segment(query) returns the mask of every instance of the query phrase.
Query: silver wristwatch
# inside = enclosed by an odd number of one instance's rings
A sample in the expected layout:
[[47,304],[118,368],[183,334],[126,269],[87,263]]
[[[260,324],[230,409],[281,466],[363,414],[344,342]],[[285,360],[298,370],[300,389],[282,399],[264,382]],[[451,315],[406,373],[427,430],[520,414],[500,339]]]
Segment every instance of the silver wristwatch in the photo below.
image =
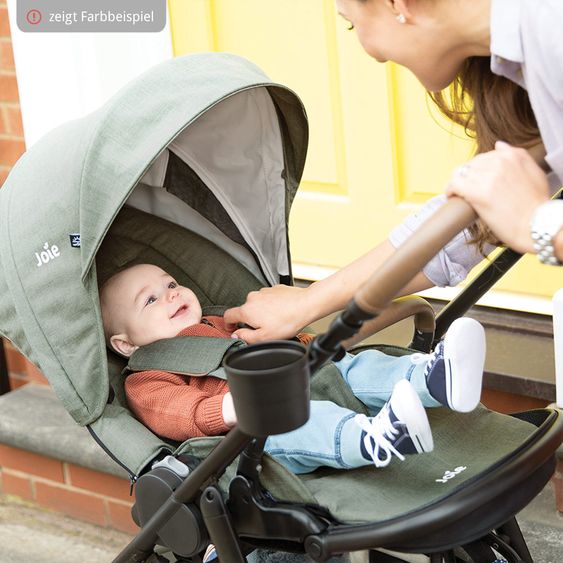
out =
[[534,248],[540,261],[545,264],[554,265],[563,265],[563,262],[559,261],[555,255],[554,250],[554,239],[559,232],[563,227],[563,201],[562,199],[548,201],[540,205],[533,213],[530,225],[531,231],[531,236],[534,242]]

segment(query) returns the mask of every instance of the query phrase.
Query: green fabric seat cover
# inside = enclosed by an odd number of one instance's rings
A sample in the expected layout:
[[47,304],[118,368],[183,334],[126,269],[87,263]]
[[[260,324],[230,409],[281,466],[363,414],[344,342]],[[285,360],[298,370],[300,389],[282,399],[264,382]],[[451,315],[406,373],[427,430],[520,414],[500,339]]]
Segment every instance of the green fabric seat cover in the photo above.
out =
[[[315,502],[329,509],[338,520],[351,523],[382,521],[429,505],[466,484],[480,474],[485,472],[522,444],[536,430],[533,425],[480,407],[470,414],[456,413],[444,408],[427,409],[434,438],[435,450],[427,454],[409,456],[403,463],[396,459],[387,467],[379,470],[372,466],[346,471],[323,467],[311,474],[294,475],[268,455],[264,455],[263,483],[276,498],[301,502]],[[159,363],[159,347],[166,362],[169,371],[184,372],[185,365],[203,370],[214,370],[227,349],[234,344],[225,339],[217,339],[182,337],[156,343],[145,358],[139,357],[135,363],[136,368],[146,369]],[[367,414],[367,409],[353,394],[334,364],[329,361],[311,378],[311,398],[315,400],[329,400],[357,412]],[[179,449],[203,458],[221,437],[191,439]],[[409,354],[410,350],[392,346],[375,347],[391,355]],[[225,489],[235,470],[234,463],[222,480]],[[197,348],[202,350],[203,360],[197,359]],[[140,359],[147,359],[151,364],[141,365]]]

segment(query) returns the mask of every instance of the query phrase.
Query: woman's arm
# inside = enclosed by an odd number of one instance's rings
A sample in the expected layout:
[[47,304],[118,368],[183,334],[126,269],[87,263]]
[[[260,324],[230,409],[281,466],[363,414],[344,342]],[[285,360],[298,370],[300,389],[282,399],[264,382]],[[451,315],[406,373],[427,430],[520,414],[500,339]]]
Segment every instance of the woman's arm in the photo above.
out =
[[[305,326],[329,314],[342,309],[371,274],[392,255],[396,248],[387,240],[347,266],[323,280],[315,282],[305,289],[280,285],[249,293],[245,305],[227,310],[224,316],[227,325],[234,329],[238,323],[247,324],[255,329],[242,328],[235,331],[234,335],[250,343],[271,339],[292,337]],[[396,295],[404,295],[429,288],[434,285],[421,273]]]

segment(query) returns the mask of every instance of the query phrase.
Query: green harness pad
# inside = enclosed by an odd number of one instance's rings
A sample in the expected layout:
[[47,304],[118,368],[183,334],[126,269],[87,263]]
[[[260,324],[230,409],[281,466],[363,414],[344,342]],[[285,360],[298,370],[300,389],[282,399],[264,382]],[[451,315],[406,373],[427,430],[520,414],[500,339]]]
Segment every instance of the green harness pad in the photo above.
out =
[[[276,498],[288,501],[317,503],[328,509],[336,519],[346,523],[379,522],[426,507],[473,482],[524,444],[538,430],[534,425],[512,417],[490,411],[481,406],[471,413],[462,414],[443,408],[427,409],[434,440],[434,452],[408,456],[404,462],[394,459],[388,467],[379,469],[369,466],[351,470],[321,468],[310,474],[295,475],[266,453],[263,457],[262,483]],[[181,337],[167,341],[166,352],[171,357],[169,368],[174,356],[184,350],[196,350],[204,359],[187,358],[184,364],[176,359],[177,372],[182,373],[187,365],[210,373],[218,368],[226,351],[234,346],[244,346],[243,342],[197,337]],[[357,412],[367,414],[367,409],[353,394],[334,364],[329,362],[311,377],[311,398],[315,400],[329,400]],[[201,458],[205,457],[222,437],[216,436],[205,438],[194,438],[182,444],[175,453],[186,452]],[[376,346],[380,351],[397,356],[413,352],[394,346]],[[236,470],[236,464],[232,464],[219,482],[225,491]],[[190,340],[189,345],[180,344],[180,340]],[[154,355],[151,359],[156,357],[158,346],[154,346]]]
[[226,379],[226,374],[221,366],[225,354],[230,350],[239,348],[245,345],[243,341],[239,340],[217,337],[185,336],[178,336],[173,338],[161,340],[138,348],[131,356],[124,372],[135,372],[151,370],[158,370],[197,377],[210,376]]

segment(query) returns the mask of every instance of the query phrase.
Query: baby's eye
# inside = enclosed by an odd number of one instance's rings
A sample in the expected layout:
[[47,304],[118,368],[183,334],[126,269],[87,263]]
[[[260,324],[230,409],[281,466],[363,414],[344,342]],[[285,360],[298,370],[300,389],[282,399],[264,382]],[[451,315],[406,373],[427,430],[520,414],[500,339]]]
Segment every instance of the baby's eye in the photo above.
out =
[[178,287],[178,286],[177,282],[173,281],[168,284],[168,288],[173,289],[177,287]]
[[150,295],[152,296],[149,296],[145,304],[145,305],[149,305],[155,302],[156,302],[157,299],[156,296]]

